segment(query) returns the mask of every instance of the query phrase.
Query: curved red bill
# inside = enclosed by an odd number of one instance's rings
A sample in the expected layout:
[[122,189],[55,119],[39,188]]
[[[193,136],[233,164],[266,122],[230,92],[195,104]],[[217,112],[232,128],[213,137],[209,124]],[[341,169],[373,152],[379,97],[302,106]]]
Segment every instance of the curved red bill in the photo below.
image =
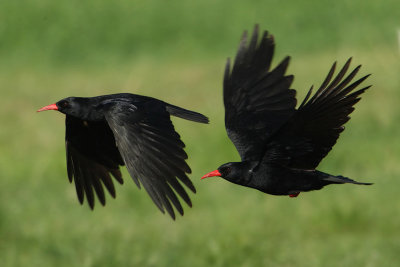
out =
[[215,176],[221,176],[221,174],[218,170],[214,170],[216,171],[213,171],[209,173],[208,173],[201,178],[202,179]]
[[49,110],[58,110],[58,108],[56,104],[52,104],[41,108],[38,110],[36,111],[39,112]]

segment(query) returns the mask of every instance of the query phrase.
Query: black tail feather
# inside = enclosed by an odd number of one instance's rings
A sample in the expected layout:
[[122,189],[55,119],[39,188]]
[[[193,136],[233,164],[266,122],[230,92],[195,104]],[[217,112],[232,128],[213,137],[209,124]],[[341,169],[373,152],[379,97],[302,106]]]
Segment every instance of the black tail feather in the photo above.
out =
[[205,116],[197,112],[192,111],[188,110],[169,104],[167,104],[166,109],[170,114],[171,115],[184,119],[192,121],[201,123],[205,123],[205,124],[209,123],[209,119]]
[[349,183],[360,185],[371,185],[374,183],[368,183],[358,182],[346,177],[340,176],[330,176],[323,179],[323,180],[338,184]]

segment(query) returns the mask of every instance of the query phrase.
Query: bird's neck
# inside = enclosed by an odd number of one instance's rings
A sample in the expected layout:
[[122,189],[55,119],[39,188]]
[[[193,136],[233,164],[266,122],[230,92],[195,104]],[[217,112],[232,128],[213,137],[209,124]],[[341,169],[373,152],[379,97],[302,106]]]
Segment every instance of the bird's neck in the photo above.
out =
[[258,164],[258,162],[254,161],[244,161],[242,162],[238,162],[235,164],[237,174],[237,178],[230,182],[233,182],[242,185],[246,185],[250,183],[253,177],[254,171]]

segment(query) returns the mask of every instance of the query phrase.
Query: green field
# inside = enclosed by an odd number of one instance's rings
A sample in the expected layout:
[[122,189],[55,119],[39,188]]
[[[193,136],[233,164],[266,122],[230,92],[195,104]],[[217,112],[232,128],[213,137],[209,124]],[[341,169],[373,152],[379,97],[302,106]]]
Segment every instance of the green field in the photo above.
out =
[[[399,0],[309,1],[224,1],[98,1],[2,0],[0,7],[0,266],[301,266],[400,266],[400,195],[397,191],[400,187],[400,48],[396,35],[400,26],[400,4]],[[252,189],[237,186],[217,178],[200,181],[200,177],[225,162],[238,160],[237,152],[227,137],[223,123],[222,76],[226,58],[234,55],[243,29],[251,30],[256,22],[274,34],[277,45],[274,66],[286,55],[293,56],[288,72],[297,75],[293,85],[301,99],[312,84],[319,85],[336,59],[341,66],[349,56],[353,56],[353,66],[363,64],[360,75],[373,74],[365,83],[374,85],[363,96],[337,145],[318,168],[323,171],[347,176],[359,181],[376,183],[370,187],[350,185],[331,186],[319,191],[301,194],[295,199],[267,195]],[[37,109],[68,96],[91,96],[119,92],[129,92],[153,96],[174,104],[201,112],[210,117],[211,124],[206,126],[174,118],[174,123],[187,147],[193,180],[198,192],[192,196],[193,208],[185,207],[185,215],[173,221],[166,215],[162,215],[143,190],[138,190],[124,169],[125,185],[117,187],[117,199],[107,198],[106,208],[97,204],[93,212],[85,205],[79,206],[74,187],[67,180],[64,141],[64,116],[56,112],[35,113]]]

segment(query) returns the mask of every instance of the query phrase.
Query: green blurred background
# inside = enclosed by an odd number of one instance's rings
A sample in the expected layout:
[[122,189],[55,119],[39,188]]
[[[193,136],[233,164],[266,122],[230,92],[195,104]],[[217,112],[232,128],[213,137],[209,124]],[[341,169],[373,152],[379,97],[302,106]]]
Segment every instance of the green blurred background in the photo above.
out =
[[[227,0],[223,1],[155,1],[1,0],[0,8],[0,266],[400,266],[399,176],[400,172],[400,49],[397,36],[400,25],[400,4],[398,0],[378,1],[374,0],[250,1]],[[234,56],[243,29],[251,30],[256,22],[274,34],[277,46],[274,66],[286,55],[293,56],[288,72],[297,75],[293,85],[301,99],[312,84],[319,85],[335,59],[342,65],[348,57],[353,56],[353,65],[362,64],[361,75],[373,73],[366,83],[374,85],[363,97],[335,148],[321,164],[320,170],[376,184],[369,187],[347,185],[327,187],[323,190],[302,194],[296,199],[272,196],[217,179],[200,181],[200,177],[225,162],[238,160],[237,152],[226,136],[223,122],[222,75],[226,58]],[[35,114],[38,108],[68,96],[92,96],[119,92],[129,92],[153,96],[174,104],[202,112],[210,117],[211,125],[200,125],[174,118],[174,123],[186,144],[193,173],[191,177],[199,193],[191,196],[195,207],[185,209],[185,216],[174,221],[159,212],[145,192],[138,190],[124,169],[125,186],[117,186],[117,198],[109,201],[104,208],[97,204],[93,213],[86,205],[80,206],[76,198],[74,186],[68,183],[65,162],[64,133],[64,115],[54,112]]]

